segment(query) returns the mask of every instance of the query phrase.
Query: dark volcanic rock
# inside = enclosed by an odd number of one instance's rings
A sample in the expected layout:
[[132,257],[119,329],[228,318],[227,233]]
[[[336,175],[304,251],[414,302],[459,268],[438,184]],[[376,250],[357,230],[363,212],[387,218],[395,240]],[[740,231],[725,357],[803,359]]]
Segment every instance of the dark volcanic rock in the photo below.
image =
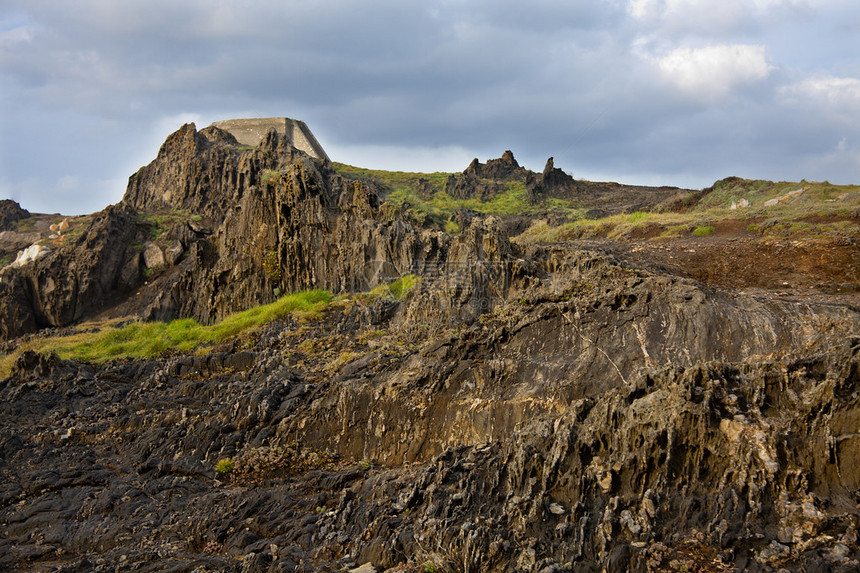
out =
[[110,207],[96,216],[85,231],[74,241],[19,269],[7,269],[0,277],[0,333],[4,338],[20,335],[42,327],[67,325],[93,313],[131,290],[139,279],[136,263],[139,255],[133,244],[140,231],[134,212],[124,205]]
[[131,176],[123,202],[138,210],[149,210],[159,206],[185,210],[218,222],[248,193],[256,189],[266,170],[276,171],[289,165],[300,152],[280,139],[273,130],[256,149],[239,148],[233,135],[214,126],[208,127],[198,132],[193,124],[187,124],[166,139],[154,161]]
[[487,199],[506,190],[505,182],[512,179],[521,180],[525,178],[529,171],[520,166],[509,149],[498,159],[489,160],[486,164],[480,163],[476,157],[462,174],[449,176],[446,186],[446,190],[452,197],[465,198],[475,197],[483,199]]
[[101,212],[81,238],[20,270],[8,270],[0,288],[0,334],[10,338],[47,326],[64,326],[119,304],[113,313],[135,313],[147,318],[194,317],[205,323],[274,298],[275,289],[285,292],[311,288],[325,288],[336,292],[365,290],[444,260],[449,239],[445,234],[416,230],[389,206],[381,206],[377,194],[363,183],[343,180],[326,163],[312,160],[272,130],[256,149],[241,148],[230,134],[212,126],[199,132],[189,123],[168,138],[154,161],[131,177],[123,203]]
[[[321,318],[291,317],[230,340],[204,354],[86,364],[23,351],[0,384],[0,570],[344,571],[363,564],[402,571],[766,571],[857,570],[860,490],[860,312],[849,298],[827,300],[713,289],[650,266],[633,268],[619,255],[574,244],[517,246],[505,231],[523,224],[461,211],[457,237],[416,228],[365,184],[347,179],[288,145],[273,130],[257,148],[243,148],[221,129],[185,126],[167,139],[156,160],[131,178],[124,202],[95,215],[84,231],[36,262],[0,273],[0,333],[8,338],[46,326],[62,326],[105,310],[154,318],[193,316],[206,322],[274,298],[274,292],[316,288],[355,293],[413,272],[421,280],[401,297],[369,294],[336,299]],[[495,193],[505,181],[539,182],[546,193],[588,193],[614,210],[658,200],[671,190],[639,188],[608,206],[613,186],[576,182],[549,163],[538,181],[507,153],[500,159],[472,165],[452,183],[463,193]],[[2,349],[7,353],[24,340],[9,340]]]
[[575,180],[569,175],[560,169],[554,167],[554,160],[551,156],[547,161],[543,172],[539,178],[535,177],[530,178],[527,187],[531,200],[537,200],[544,197],[551,196],[557,197],[574,195],[577,189]]
[[[588,252],[530,254],[541,265],[506,273],[514,291],[494,313],[450,331],[427,330],[429,298],[451,284],[433,279],[387,313],[358,305],[309,325],[289,322],[270,325],[249,350],[90,367],[25,352],[0,388],[0,566],[24,570],[60,560],[72,569],[113,570],[118,567],[262,571],[287,569],[335,571],[369,561],[379,569],[431,561],[437,569],[470,571],[617,570],[801,570],[858,566],[858,492],[860,342],[849,334],[858,325],[857,311],[825,305],[805,308],[806,319],[789,302],[727,298],[670,277],[634,273]],[[473,238],[493,236],[493,221],[473,224],[455,257],[466,261],[479,243],[487,262],[511,255],[508,246]],[[237,464],[233,478],[215,473],[216,462],[230,456]],[[325,357],[349,350],[354,358],[332,369]],[[418,346],[417,350],[386,344],[385,331]],[[309,348],[333,344],[315,362]],[[365,312],[372,318],[362,326],[353,319]]]
[[14,201],[6,199],[0,200],[0,231],[6,231],[11,229],[13,224],[21,219],[29,217],[30,213],[26,210],[22,209],[18,203]]

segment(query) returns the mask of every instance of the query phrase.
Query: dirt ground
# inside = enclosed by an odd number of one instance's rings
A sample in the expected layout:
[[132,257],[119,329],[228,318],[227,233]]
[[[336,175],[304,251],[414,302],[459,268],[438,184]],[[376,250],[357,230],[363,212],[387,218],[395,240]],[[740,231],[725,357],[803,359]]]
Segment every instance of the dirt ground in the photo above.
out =
[[851,240],[824,238],[793,240],[779,240],[763,239],[741,230],[727,227],[708,237],[691,237],[619,241],[597,240],[591,242],[593,247],[609,252],[634,266],[662,270],[694,279],[710,286],[755,294],[785,297],[810,297],[823,301],[860,304],[860,247]]

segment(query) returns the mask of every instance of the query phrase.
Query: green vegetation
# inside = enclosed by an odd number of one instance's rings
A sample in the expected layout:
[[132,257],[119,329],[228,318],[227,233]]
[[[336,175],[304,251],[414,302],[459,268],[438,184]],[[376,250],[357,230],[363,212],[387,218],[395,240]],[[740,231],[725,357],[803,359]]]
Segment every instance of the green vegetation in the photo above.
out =
[[281,177],[284,174],[278,170],[264,169],[261,175],[261,182],[264,184],[272,183],[276,183]]
[[198,215],[192,215],[189,210],[183,209],[172,209],[170,210],[142,211],[137,212],[137,218],[141,223],[150,227],[150,236],[151,240],[156,241],[167,231],[179,224],[185,223],[188,221],[200,221],[202,217]]
[[562,214],[570,218],[579,218],[584,216],[584,210],[572,206],[569,201],[557,200],[550,200],[540,203],[529,203],[524,183],[517,181],[506,182],[506,190],[485,201],[477,198],[459,199],[453,197],[443,190],[437,191],[429,198],[425,198],[413,189],[399,189],[392,192],[387,196],[387,200],[397,206],[405,206],[412,217],[421,223],[429,220],[443,223],[451,220],[454,213],[459,210],[464,209],[490,215],[537,215],[550,212]]
[[158,240],[167,228],[167,220],[166,215],[154,212],[144,212],[142,211],[138,213],[138,217],[142,222],[150,227],[150,236],[152,240]]
[[444,231],[448,234],[452,235],[456,234],[460,232],[460,225],[456,222],[452,220],[447,220],[444,225]]
[[263,268],[270,281],[277,283],[282,279],[282,269],[277,251],[272,251],[267,253],[263,261]]
[[421,173],[375,170],[356,167],[340,163],[333,163],[334,169],[343,176],[353,179],[357,179],[369,183],[374,183],[383,185],[385,193],[399,191],[403,192],[410,191],[416,191],[419,185],[419,181],[424,180],[429,187],[435,191],[444,191],[448,178],[451,174],[442,172],[428,173]]
[[698,226],[692,230],[692,234],[696,236],[703,237],[713,234],[716,230],[714,226],[708,225]]
[[[860,236],[860,229],[856,223],[856,213],[860,211],[860,185],[834,185],[828,182],[777,182],[730,177],[716,182],[696,196],[682,191],[650,212],[643,211],[594,219],[586,219],[587,199],[548,198],[538,203],[529,203],[524,181],[508,181],[500,192],[484,200],[476,198],[457,199],[446,192],[449,173],[411,173],[364,169],[336,163],[334,168],[344,176],[375,184],[388,202],[404,209],[419,225],[435,225],[451,235],[461,231],[453,216],[460,208],[495,215],[561,216],[568,221],[558,226],[538,222],[516,239],[521,242],[548,242],[594,238],[667,238],[687,236],[707,236],[717,232],[716,222],[727,220],[749,220],[748,233],[760,233],[764,237],[803,237]],[[811,217],[828,218],[832,220],[803,221]]]
[[420,281],[419,277],[413,274],[407,274],[392,282],[389,286],[389,291],[395,300],[402,300]]
[[420,282],[420,278],[413,274],[407,274],[389,284],[380,284],[369,292],[356,294],[354,298],[359,302],[370,303],[379,300],[391,300],[398,301],[403,300],[414,287]]
[[860,185],[834,185],[827,182],[812,182],[803,180],[799,183],[793,182],[775,182],[764,180],[750,180],[731,177],[714,183],[710,192],[703,197],[696,206],[695,210],[700,212],[711,209],[721,210],[730,210],[731,202],[749,201],[750,208],[730,211],[735,214],[789,218],[812,214],[825,215],[847,214],[860,207]]
[[[0,359],[0,378],[8,375],[14,362],[25,349],[40,352],[56,352],[61,358],[95,362],[104,362],[115,359],[132,358],[150,358],[169,352],[189,353],[201,350],[277,319],[292,315],[305,319],[318,318],[332,300],[332,293],[321,290],[312,290],[285,296],[272,303],[236,313],[213,325],[201,325],[193,319],[180,319],[169,322],[133,322],[120,326],[108,324],[94,332],[87,332],[59,337],[36,339],[21,345],[15,352]],[[93,325],[85,325],[90,331]]]
[[216,464],[215,469],[216,473],[223,476],[229,474],[235,470],[235,464],[233,460],[229,458],[226,458],[221,460]]
[[14,227],[15,231],[22,233],[28,232],[32,231],[35,225],[35,217],[30,216],[18,220],[14,223]]
[[638,223],[646,220],[650,218],[651,214],[647,212],[640,211],[636,211],[629,216],[630,223]]
[[326,364],[323,370],[330,375],[337,372],[345,365],[355,360],[361,356],[359,353],[348,351],[343,351],[338,355]]
[[[731,220],[749,221],[746,225],[747,232],[759,235],[763,238],[809,238],[860,237],[860,227],[857,223],[856,213],[860,212],[860,186],[810,182],[792,183],[729,178],[715,183],[712,190],[704,195],[697,204],[682,212],[638,212],[595,219],[579,219],[554,227],[539,221],[514,240],[518,242],[553,242],[601,237],[612,238],[635,238],[648,237],[662,239],[687,236],[708,236],[717,232],[716,222]],[[742,200],[748,201],[750,206],[731,209],[732,203],[739,204]]]
[[[379,186],[386,200],[396,206],[406,208],[408,213],[420,224],[435,223],[449,232],[456,232],[460,229],[452,219],[455,212],[464,209],[492,215],[517,215],[526,214],[535,215],[551,213],[563,214],[569,218],[582,218],[586,210],[575,207],[571,201],[551,198],[539,203],[529,203],[524,181],[507,181],[504,190],[486,200],[475,198],[461,199],[453,197],[445,191],[450,173],[426,173],[395,172],[366,169],[335,163],[334,168],[342,175]],[[418,192],[421,186],[431,194]]]

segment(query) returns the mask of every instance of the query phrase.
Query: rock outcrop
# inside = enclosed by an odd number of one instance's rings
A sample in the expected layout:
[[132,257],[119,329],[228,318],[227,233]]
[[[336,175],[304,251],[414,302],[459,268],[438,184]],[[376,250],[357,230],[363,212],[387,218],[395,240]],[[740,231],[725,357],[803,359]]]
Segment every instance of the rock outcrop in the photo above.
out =
[[577,180],[554,165],[554,158],[550,157],[541,173],[534,172],[519,165],[511,151],[505,151],[501,158],[488,160],[485,165],[476,158],[462,173],[449,176],[446,185],[446,192],[457,199],[474,198],[487,200],[518,187],[522,188],[531,203],[539,205],[549,199],[560,198],[578,203],[593,216],[599,217],[665,206],[667,210],[680,209],[688,202],[694,203],[703,193],[669,186],[653,187],[627,185],[611,182],[606,183]]
[[[634,258],[573,243],[522,245],[510,241],[500,218],[464,212],[456,236],[417,227],[365,183],[343,178],[324,160],[313,160],[272,130],[256,148],[246,149],[224,130],[186,125],[168,138],[155,160],[130,178],[127,195],[34,262],[0,272],[0,335],[8,339],[47,327],[65,327],[89,316],[194,317],[205,323],[275,298],[278,293],[318,287],[340,294],[320,317],[286,317],[197,355],[174,353],[154,359],[88,364],[22,350],[9,376],[0,382],[0,567],[13,570],[340,571],[348,570],[439,571],[853,571],[860,567],[860,436],[860,312],[852,295],[828,298],[710,287],[659,265],[633,265]],[[501,159],[474,164],[448,182],[451,193],[492,195],[512,180],[541,184],[534,200],[556,193],[591,193],[608,205],[613,186],[575,181],[549,160],[542,176],[524,170],[507,151]],[[662,200],[672,189],[635,188],[614,209]],[[415,285],[392,297],[365,292],[409,274]],[[23,342],[6,340],[4,353]]]
[[[506,271],[512,290],[492,312],[445,330],[435,328],[428,301],[452,283],[431,277],[404,300],[337,305],[321,321],[273,323],[251,344],[211,354],[93,366],[25,353],[0,388],[0,565],[19,568],[60,561],[67,570],[110,570],[118,566],[257,571],[338,571],[370,562],[377,570],[431,566],[449,571],[684,570],[850,570],[860,564],[858,498],[860,342],[851,334],[860,320],[855,309],[825,305],[797,308],[789,302],[729,297],[671,277],[630,270],[596,254],[573,249],[528,254],[539,263]],[[508,255],[505,244],[480,241],[485,256]],[[232,473],[220,474],[214,468],[227,457],[236,463]],[[471,229],[475,236],[492,237],[492,222]]]
[[560,169],[554,167],[554,157],[549,157],[543,171],[539,178],[534,176],[529,178],[527,187],[530,199],[534,202],[546,197],[562,197],[574,195],[577,191],[576,181],[569,175]]
[[8,199],[0,200],[0,232],[11,230],[12,224],[22,219],[29,217],[30,213],[26,210],[21,208],[17,202]]
[[[312,160],[272,130],[257,149],[242,149],[230,134],[213,126],[198,132],[192,123],[168,137],[155,160],[132,176],[123,202],[102,212],[79,239],[58,249],[23,273],[4,275],[0,289],[0,334],[9,338],[47,326],[62,327],[121,303],[119,312],[136,313],[148,318],[191,316],[208,323],[234,311],[272,300],[276,289],[283,292],[315,287],[344,291],[364,290],[443,259],[448,238],[440,233],[419,232],[403,221],[391,208],[380,209],[378,196],[362,183],[346,181],[332,172],[327,163]],[[266,271],[266,260],[280,270],[275,277]]]
[[77,239],[19,268],[6,270],[0,277],[0,334],[4,338],[18,336],[43,327],[68,325],[94,313],[127,294],[137,285],[140,277],[137,264],[139,253],[134,247],[135,240],[142,231],[132,210],[125,206],[119,205],[107,209],[95,217],[88,227]]
[[513,180],[524,180],[530,172],[518,164],[511,151],[507,149],[500,158],[490,160],[485,164],[480,163],[476,157],[462,174],[453,175],[449,177],[446,186],[446,191],[452,196],[458,198],[465,198],[476,197],[482,199],[487,199],[506,190],[506,181]]

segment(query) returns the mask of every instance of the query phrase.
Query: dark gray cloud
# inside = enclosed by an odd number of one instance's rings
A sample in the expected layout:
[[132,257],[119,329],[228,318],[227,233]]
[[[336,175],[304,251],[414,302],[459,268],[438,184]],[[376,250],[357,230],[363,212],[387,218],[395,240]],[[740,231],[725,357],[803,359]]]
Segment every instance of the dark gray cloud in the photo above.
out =
[[163,138],[187,120],[202,126],[227,117],[288,115],[306,120],[335,160],[381,168],[423,170],[461,170],[474,155],[486,159],[511,148],[521,163],[538,170],[549,155],[573,176],[701,187],[727,175],[784,179],[828,179],[835,182],[858,182],[860,169],[860,64],[855,57],[860,8],[847,0],[642,0],[503,2],[451,0],[417,3],[389,0],[370,3],[225,0],[219,1],[7,0],[0,12],[0,196],[13,197],[32,210],[77,213],[97,210],[121,198],[128,175],[154,157]]

